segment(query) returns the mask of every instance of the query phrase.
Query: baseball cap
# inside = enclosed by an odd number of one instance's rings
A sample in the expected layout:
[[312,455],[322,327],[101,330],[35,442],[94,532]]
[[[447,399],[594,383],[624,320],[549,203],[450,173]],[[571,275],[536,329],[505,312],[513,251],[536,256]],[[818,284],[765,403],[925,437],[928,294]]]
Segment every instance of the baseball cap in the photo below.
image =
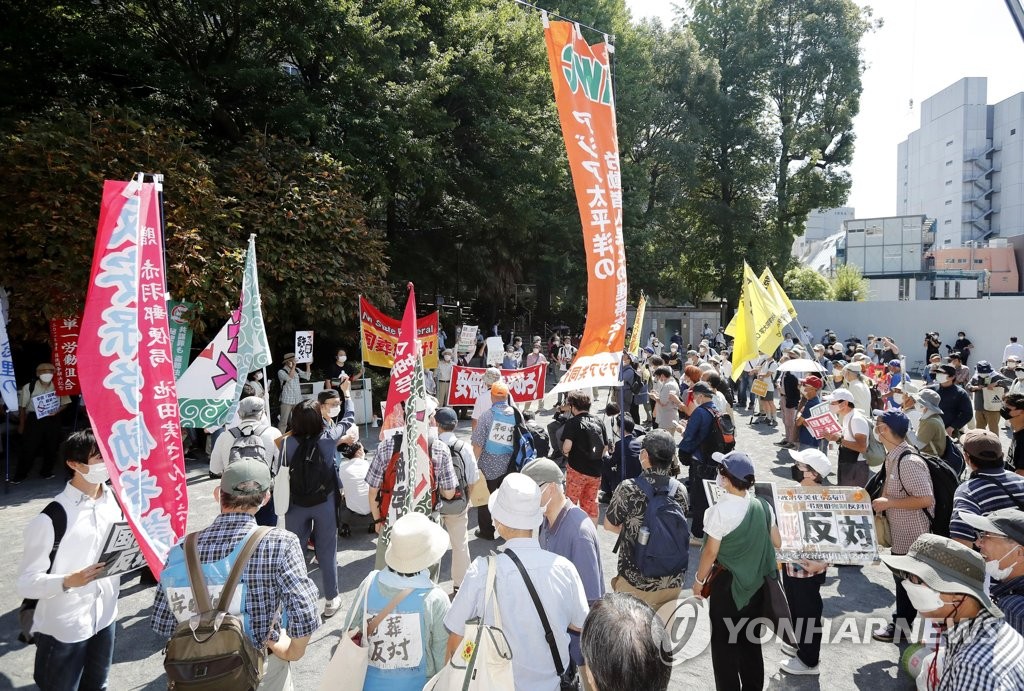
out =
[[850,403],[854,403],[854,398],[852,393],[849,389],[839,388],[834,391],[831,395],[825,397],[825,402],[840,401],[845,401]]
[[[258,459],[243,457],[229,464],[222,474],[220,485],[221,491],[235,496],[261,494],[271,489],[272,482],[268,464]],[[245,489],[239,489],[242,484],[255,482],[257,487]]]
[[823,386],[823,383],[820,377],[814,375],[810,375],[799,382],[802,384],[807,385],[815,388],[820,390]]
[[1001,443],[998,437],[987,430],[977,429],[970,429],[962,435],[961,440],[964,450],[970,457],[985,461],[1001,461],[1003,457],[1003,451]]
[[457,424],[457,415],[453,408],[447,407],[441,407],[434,413],[435,421],[440,425],[448,426]]
[[240,418],[258,418],[264,413],[264,400],[258,396],[249,396],[241,399],[238,410],[238,414]]
[[824,478],[828,476],[832,468],[831,463],[827,456],[818,449],[809,448],[802,451],[793,450],[789,450],[789,454],[794,461],[808,466]]
[[490,392],[492,396],[496,396],[507,397],[509,393],[509,389],[507,384],[502,381],[497,381],[492,384],[490,388]]
[[893,359],[888,362],[888,366],[890,367],[901,368],[901,361],[898,359]]
[[695,394],[699,394],[704,395],[710,397],[714,395],[714,391],[707,383],[703,382],[698,382],[691,387],[691,391]]
[[889,410],[885,411],[876,409],[872,411],[873,416],[885,424],[899,437],[906,437],[910,425],[909,419],[902,411],[894,410]]
[[961,519],[976,530],[1008,538],[1024,546],[1024,511],[1014,508],[1005,508],[982,515],[965,512],[959,514]]
[[738,479],[746,479],[746,477],[755,475],[753,462],[747,454],[740,451],[733,451],[726,454],[715,452],[712,455],[712,459],[716,462],[720,463],[732,476]]
[[561,484],[564,480],[564,475],[558,465],[553,461],[547,458],[542,457],[534,460],[524,465],[520,472],[533,480],[539,486],[550,483],[556,483]]

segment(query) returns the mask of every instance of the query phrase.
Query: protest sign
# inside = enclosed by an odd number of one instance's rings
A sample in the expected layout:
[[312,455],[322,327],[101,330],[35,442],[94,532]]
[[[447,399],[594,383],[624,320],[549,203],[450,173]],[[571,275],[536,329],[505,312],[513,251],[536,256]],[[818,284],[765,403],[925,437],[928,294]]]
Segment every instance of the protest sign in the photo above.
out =
[[59,398],[56,392],[53,391],[41,394],[32,398],[33,405],[37,418],[41,419],[55,414],[59,408]]
[[472,353],[475,349],[476,339],[478,330],[478,326],[463,325],[459,333],[457,347],[457,353]]
[[12,357],[11,346],[6,328],[7,324],[7,312],[6,291],[0,286],[0,398],[9,410],[18,410],[18,397],[14,367]]
[[312,363],[313,359],[313,347],[314,331],[296,331],[294,345],[295,360],[296,364]]
[[77,316],[50,319],[50,333],[52,352],[52,363],[55,368],[53,383],[57,395],[74,395],[81,392],[78,373],[78,357],[77,352],[81,319]]
[[139,544],[131,530],[128,522],[119,522],[112,525],[107,535],[98,562],[105,564],[102,574],[103,577],[113,576],[131,572],[146,566],[146,561]]
[[188,313],[194,306],[190,303],[175,301],[167,301],[167,309],[173,365],[176,378],[180,378],[183,373],[187,370],[191,348],[193,332],[188,323]]
[[414,382],[415,369],[418,363],[422,368],[422,355],[418,339],[412,333],[416,328],[417,321],[416,317],[414,285],[410,282],[407,287],[409,291],[401,325],[397,333],[397,340],[394,351],[395,358],[390,375],[389,386],[383,418],[383,438],[394,434],[405,426],[402,405],[409,398]]
[[494,336],[486,338],[486,353],[487,351],[486,363],[490,366],[494,366],[498,367],[502,364],[504,353],[504,345],[501,337]]
[[829,402],[825,402],[811,407],[810,411],[812,417],[814,417],[829,413]]
[[[503,379],[508,385],[514,403],[524,403],[542,399],[544,395],[544,385],[547,365],[543,363],[532,367],[515,370],[501,370]],[[483,377],[486,369],[454,366],[448,400],[448,406],[473,406],[480,394],[484,392]]]
[[[768,502],[774,511],[778,512],[777,495],[777,487],[776,483],[768,482],[756,482],[753,489],[754,495]],[[718,486],[714,480],[703,480],[705,495],[708,501],[708,506],[714,506],[727,491]]]
[[792,562],[803,560],[825,561],[834,564],[868,564],[876,561],[878,549],[870,498],[864,489],[857,487],[796,487],[781,490],[777,498],[777,516],[783,546],[776,551],[779,561]]
[[841,427],[835,416],[827,412],[823,414],[803,420],[809,431],[815,439],[821,439],[830,437],[837,434],[841,434]]
[[[389,368],[393,367],[399,336],[400,322],[382,313],[365,298],[360,296],[359,301],[361,328],[362,360],[369,365]],[[438,334],[439,330],[438,311],[416,319],[417,338],[422,351],[425,369],[435,369],[438,365]]]

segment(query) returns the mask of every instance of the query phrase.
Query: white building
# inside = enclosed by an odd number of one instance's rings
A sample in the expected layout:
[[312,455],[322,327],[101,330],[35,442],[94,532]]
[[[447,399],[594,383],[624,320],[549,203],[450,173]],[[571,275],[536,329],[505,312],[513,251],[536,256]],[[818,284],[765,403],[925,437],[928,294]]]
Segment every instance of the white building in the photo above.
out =
[[843,222],[855,218],[855,211],[853,207],[841,207],[829,209],[819,209],[808,213],[803,239],[807,241],[821,241],[843,229]]
[[1019,93],[993,105],[987,104],[987,78],[963,78],[920,104],[920,127],[898,146],[897,211],[898,216],[921,215],[936,219],[936,249],[959,247],[972,242],[979,243],[992,237],[1011,238],[1024,235],[1024,93]]
[[800,264],[811,268],[826,276],[834,275],[835,268],[836,245],[844,235],[844,222],[855,219],[855,209],[850,206],[828,209],[820,209],[810,212],[806,221],[804,235],[795,238],[791,250],[791,255]]

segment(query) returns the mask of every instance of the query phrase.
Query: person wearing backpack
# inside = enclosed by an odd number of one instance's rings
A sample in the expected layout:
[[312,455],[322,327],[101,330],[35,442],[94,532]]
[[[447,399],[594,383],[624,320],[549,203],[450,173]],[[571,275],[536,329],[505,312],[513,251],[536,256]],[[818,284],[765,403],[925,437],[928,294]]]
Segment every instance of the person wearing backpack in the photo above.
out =
[[705,509],[709,508],[702,481],[706,479],[714,479],[717,474],[716,464],[710,459],[713,453],[723,453],[729,450],[725,448],[725,441],[718,420],[719,413],[713,404],[714,390],[705,382],[698,382],[690,388],[693,395],[694,408],[678,446],[680,463],[689,467],[688,482],[689,504],[691,508],[691,544],[700,545],[704,535],[703,526]]
[[66,487],[44,510],[30,521],[24,530],[24,547],[16,584],[18,596],[28,599],[21,610],[32,617],[30,631],[37,645],[33,679],[42,691],[105,688],[113,654],[120,576],[103,577],[104,564],[98,562],[103,544],[112,526],[124,520],[120,507],[105,483],[109,475],[92,431],[88,429],[72,433],[59,449],[68,480]]
[[[238,410],[240,421],[237,426],[229,428],[217,438],[210,455],[210,476],[219,478],[227,466],[241,458],[256,458],[270,465],[277,454],[276,440],[281,437],[280,431],[268,423],[264,413],[265,403],[263,397],[251,396],[240,399]],[[271,526],[276,525],[276,516],[272,501],[257,514],[257,524]]]
[[619,535],[616,547],[618,558],[617,575],[611,579],[612,590],[631,594],[646,602],[656,610],[662,605],[675,599],[680,593],[688,566],[689,536],[684,510],[686,495],[682,484],[671,477],[670,469],[676,459],[676,446],[671,435],[666,430],[654,430],[643,436],[640,459],[643,470],[637,478],[624,480],[616,489],[609,504],[604,522],[605,531]]
[[[930,512],[936,510],[932,478],[925,460],[906,440],[909,428],[909,419],[900,411],[887,411],[876,419],[875,432],[887,451],[884,467],[885,478],[881,496],[871,501],[874,513],[884,514],[888,521],[892,544],[890,552],[894,555],[906,555],[916,539],[931,530]],[[885,642],[898,642],[900,638],[908,634],[916,616],[916,611],[905,591],[902,578],[894,575],[896,598],[893,620],[886,628],[872,634],[875,640]]]
[[975,429],[966,431],[961,437],[969,475],[967,481],[960,485],[955,492],[948,536],[968,547],[973,547],[978,538],[977,533],[965,519],[966,514],[985,515],[1001,509],[1015,509],[1024,512],[1024,478],[1005,468],[1002,444],[998,436],[986,430]]
[[[453,595],[457,593],[461,585],[470,561],[468,537],[469,488],[480,478],[476,459],[471,446],[455,436],[458,418],[454,408],[444,407],[438,409],[434,416],[439,434],[438,439],[448,447],[457,484],[456,490],[450,505],[444,500],[440,511],[442,523],[449,536],[452,550],[451,574],[453,583]],[[445,505],[452,507],[450,511],[446,511]]]
[[[283,691],[293,688],[289,663],[303,658],[310,637],[320,625],[317,588],[306,572],[302,544],[292,531],[255,525],[255,512],[269,500],[272,481],[268,465],[254,459],[243,459],[227,466],[213,495],[221,510],[210,526],[188,536],[169,552],[152,607],[151,628],[160,636],[171,641],[164,664],[178,689],[192,688],[185,680],[196,667],[213,669],[213,663],[199,665],[209,656],[241,656],[243,666],[238,672],[259,680],[259,691]],[[230,639],[233,646],[228,652],[219,647],[207,652],[190,631],[190,619],[198,614],[186,551],[190,543],[194,545],[207,594],[220,594],[236,564],[242,563],[240,576],[220,631],[244,631],[244,638]],[[244,548],[251,538],[258,540],[247,560],[240,562]],[[249,686],[223,683],[216,688],[231,691]],[[214,637],[212,646],[225,639]],[[198,677],[197,682],[210,683],[208,679]]]
[[589,515],[596,525],[599,514],[597,496],[600,489],[603,459],[608,445],[607,433],[602,422],[590,414],[591,396],[581,391],[572,391],[567,394],[566,401],[572,415],[563,428],[562,452],[566,459],[566,495]]

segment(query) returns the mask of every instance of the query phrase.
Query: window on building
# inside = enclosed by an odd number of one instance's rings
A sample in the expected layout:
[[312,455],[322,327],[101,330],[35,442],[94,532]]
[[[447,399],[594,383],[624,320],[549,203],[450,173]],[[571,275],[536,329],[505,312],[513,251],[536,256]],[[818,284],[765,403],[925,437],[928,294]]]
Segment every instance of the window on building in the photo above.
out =
[[[949,219],[947,219],[944,221],[944,225],[949,225],[951,224],[951,220]],[[949,243],[949,240],[946,240],[947,244]]]
[[901,278],[899,281],[899,294],[898,299],[901,301],[906,301],[912,299],[910,292],[911,288],[910,284],[911,278]]
[[981,259],[975,259],[974,262],[974,264],[978,265],[979,264],[983,264],[985,260]]
[[1016,130],[1015,128],[1010,130],[1010,135],[1012,136],[1016,134]]
[[947,160],[945,164],[947,167],[952,165],[953,161],[951,160]]
[[952,204],[952,200],[946,200],[945,203],[946,206],[948,206]]

